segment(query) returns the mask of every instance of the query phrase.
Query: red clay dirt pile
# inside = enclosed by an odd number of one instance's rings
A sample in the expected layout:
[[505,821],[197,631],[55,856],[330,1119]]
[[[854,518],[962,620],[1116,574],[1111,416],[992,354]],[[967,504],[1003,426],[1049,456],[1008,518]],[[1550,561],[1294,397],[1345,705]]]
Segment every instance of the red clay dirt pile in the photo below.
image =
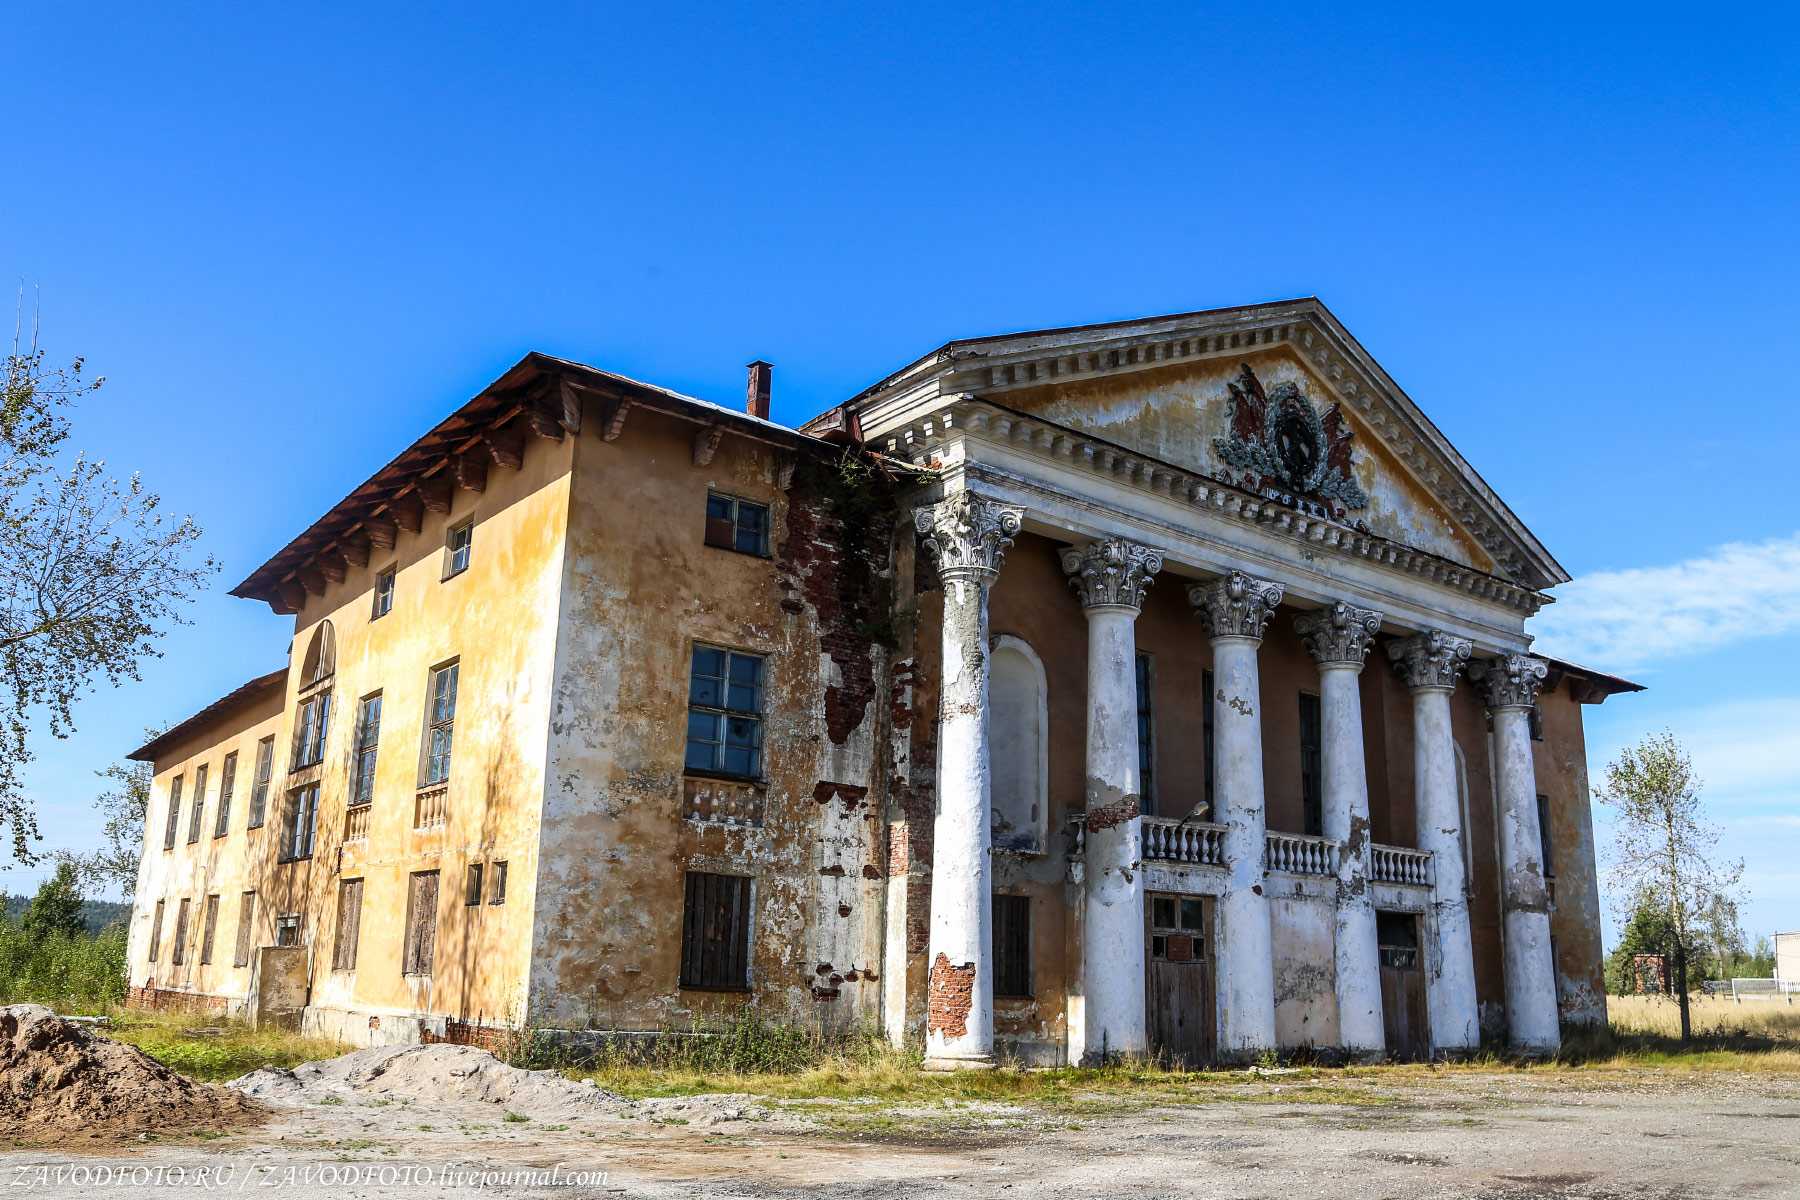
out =
[[38,1144],[115,1141],[140,1135],[227,1128],[256,1123],[266,1112],[260,1104],[236,1092],[191,1081],[166,1068],[132,1046],[111,1039],[36,1005],[0,1006],[0,1137]]

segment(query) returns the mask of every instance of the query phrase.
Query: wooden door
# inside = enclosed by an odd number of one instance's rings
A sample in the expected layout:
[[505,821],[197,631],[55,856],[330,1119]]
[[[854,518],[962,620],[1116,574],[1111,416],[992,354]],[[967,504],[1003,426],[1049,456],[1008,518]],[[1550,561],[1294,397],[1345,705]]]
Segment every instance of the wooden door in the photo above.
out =
[[1148,1029],[1151,1052],[1179,1065],[1196,1066],[1210,1062],[1215,1056],[1214,953],[1212,944],[1213,900],[1205,897],[1152,894],[1146,897],[1148,936],[1146,995]]
[[1417,915],[1381,911],[1377,916],[1380,974],[1386,1045],[1391,1058],[1422,1061],[1430,1056],[1423,970],[1420,953]]

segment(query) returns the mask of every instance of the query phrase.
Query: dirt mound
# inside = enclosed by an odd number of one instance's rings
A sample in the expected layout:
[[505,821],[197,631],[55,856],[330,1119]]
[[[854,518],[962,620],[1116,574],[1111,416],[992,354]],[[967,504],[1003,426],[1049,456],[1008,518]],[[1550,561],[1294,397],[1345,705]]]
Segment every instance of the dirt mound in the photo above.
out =
[[255,1098],[284,1103],[326,1103],[379,1098],[427,1103],[495,1106],[538,1120],[631,1115],[632,1103],[589,1082],[575,1083],[552,1071],[532,1071],[510,1066],[483,1049],[460,1045],[432,1044],[374,1047],[288,1069],[264,1067],[227,1085]]
[[252,1099],[227,1089],[196,1083],[174,1073],[134,1047],[106,1037],[37,1005],[0,1006],[0,1134],[26,1142],[110,1141],[142,1134],[241,1126],[261,1120],[265,1110]]

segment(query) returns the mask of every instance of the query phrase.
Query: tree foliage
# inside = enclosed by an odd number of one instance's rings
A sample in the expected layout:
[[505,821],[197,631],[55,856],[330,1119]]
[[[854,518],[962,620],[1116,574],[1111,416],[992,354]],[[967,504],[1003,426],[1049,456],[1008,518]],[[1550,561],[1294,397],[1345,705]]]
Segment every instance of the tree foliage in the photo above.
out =
[[[1667,914],[1666,940],[1674,979],[1685,985],[1691,977],[1687,964],[1705,957],[1709,934],[1716,935],[1721,921],[1727,918],[1735,928],[1734,890],[1742,877],[1742,863],[1718,858],[1719,830],[1704,819],[1698,782],[1688,755],[1671,732],[1650,735],[1625,750],[1606,768],[1603,787],[1596,789],[1596,797],[1617,814],[1609,864],[1613,894],[1623,917],[1647,907]],[[1686,986],[1679,986],[1683,1041],[1691,1035]]]
[[51,877],[44,881],[23,915],[20,924],[22,931],[34,943],[57,937],[71,938],[83,935],[86,931],[83,916],[83,899],[74,867],[66,862],[59,863]]
[[67,452],[71,408],[102,383],[84,378],[82,360],[53,368],[35,341],[22,347],[16,334],[0,380],[0,714],[0,833],[10,832],[15,857],[29,862],[37,835],[36,804],[24,792],[23,771],[32,758],[29,736],[37,724],[56,737],[67,737],[74,727],[74,705],[79,696],[101,681],[113,686],[138,677],[142,660],[157,654],[156,642],[217,567],[210,557],[194,562],[200,530],[191,518],[164,515],[158,498],[135,474],[122,480],[108,474],[103,462]]

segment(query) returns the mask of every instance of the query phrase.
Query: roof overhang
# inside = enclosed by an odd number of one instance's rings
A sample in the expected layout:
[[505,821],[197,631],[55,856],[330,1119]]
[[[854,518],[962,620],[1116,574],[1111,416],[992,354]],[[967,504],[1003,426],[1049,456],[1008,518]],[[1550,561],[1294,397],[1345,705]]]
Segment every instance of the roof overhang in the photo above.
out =
[[125,756],[129,760],[153,764],[163,752],[202,729],[237,712],[249,707],[273,694],[284,690],[288,670],[286,666],[250,680],[147,742]]

